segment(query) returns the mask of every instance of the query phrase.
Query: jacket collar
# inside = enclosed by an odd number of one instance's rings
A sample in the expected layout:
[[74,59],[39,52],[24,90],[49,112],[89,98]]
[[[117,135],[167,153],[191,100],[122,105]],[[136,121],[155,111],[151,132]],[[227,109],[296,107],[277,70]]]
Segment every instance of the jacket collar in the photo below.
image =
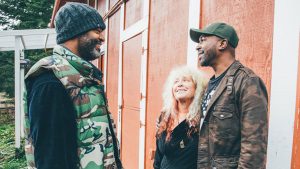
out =
[[243,67],[241,63],[240,62],[236,60],[237,61],[234,61],[230,67],[221,81],[215,92],[210,101],[207,108],[207,112],[209,112],[212,107],[212,106],[216,101],[225,89],[226,88],[226,84],[228,80],[228,77],[233,76],[234,76],[236,72],[237,72],[239,68]]
[[59,45],[56,45],[53,50],[53,54],[56,54],[61,56],[67,60],[80,74],[86,77],[92,77],[102,81],[102,73],[91,63],[87,61],[86,61],[75,54],[68,49],[63,46]]

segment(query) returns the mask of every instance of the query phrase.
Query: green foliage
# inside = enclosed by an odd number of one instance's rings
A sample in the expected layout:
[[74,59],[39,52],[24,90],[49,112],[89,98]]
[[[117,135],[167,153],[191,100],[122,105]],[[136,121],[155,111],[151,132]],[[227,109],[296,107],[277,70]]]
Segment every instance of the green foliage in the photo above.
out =
[[31,61],[29,66],[33,65],[34,64],[39,60],[44,57],[48,56],[52,54],[52,49],[48,49],[46,50],[42,49],[39,49],[35,50],[26,50],[25,53],[25,57]]
[[5,25],[3,29],[33,29],[46,28],[50,20],[54,3],[54,0],[0,0],[0,25]]
[[14,146],[14,122],[13,115],[12,115],[8,113],[1,113],[0,120],[0,151],[0,169],[17,169],[26,167],[26,162],[24,150],[24,147],[19,148],[21,149],[16,149]]
[[[7,97],[12,98],[14,97],[14,52],[10,51],[11,52],[1,52],[0,55],[0,93],[5,93]],[[29,67],[35,63],[40,59],[47,56],[51,55],[52,51],[52,49],[50,49],[46,51],[44,50],[29,50],[25,51],[25,58],[26,58],[30,60],[30,64],[28,68],[25,70],[25,74],[28,71]]]
[[11,159],[13,160],[6,162],[8,163],[4,163],[3,168],[6,169],[19,169],[21,168],[26,169],[26,164],[25,157],[22,158],[24,159]]
[[[0,28],[5,30],[10,29],[34,29],[47,28],[47,26],[50,21],[54,4],[54,0],[0,0]],[[0,92],[4,92],[10,98],[14,97],[14,52],[0,52]],[[25,51],[25,58],[31,60],[31,65],[40,59],[52,53],[51,50],[47,51],[41,50],[32,50],[28,51]]]
[[[54,2],[54,0],[0,0],[0,29],[6,30],[11,29],[17,30],[18,29],[37,29],[46,28],[50,20],[52,13]],[[0,118],[0,169],[18,169],[26,167],[26,161],[25,159],[24,146],[17,150],[14,146],[14,126],[13,115],[6,113],[0,113]],[[0,52],[0,93],[3,92],[10,98],[14,97],[14,52],[12,51],[10,52]],[[50,55],[52,52],[52,50],[45,51],[43,50],[32,50],[28,51],[25,51],[25,58],[30,59],[31,61],[31,65],[43,57]]]
[[5,93],[10,97],[13,97],[14,95],[14,52],[1,52],[0,55],[0,93],[4,92]]

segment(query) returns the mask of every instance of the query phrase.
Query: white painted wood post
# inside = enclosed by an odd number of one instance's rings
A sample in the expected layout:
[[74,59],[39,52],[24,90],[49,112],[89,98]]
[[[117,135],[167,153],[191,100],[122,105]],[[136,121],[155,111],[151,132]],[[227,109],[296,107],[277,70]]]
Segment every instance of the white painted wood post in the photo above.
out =
[[20,62],[21,48],[22,50],[21,43],[21,36],[15,36],[15,58],[14,62],[15,68],[14,66],[15,82],[15,146],[16,148],[20,148],[20,133],[21,127],[20,129],[21,123],[21,99],[20,80],[20,75],[21,77],[20,68]]
[[[123,100],[122,87],[123,83],[122,81],[122,77],[123,69],[122,71],[123,65],[122,66],[123,58],[123,42],[120,37],[119,48],[119,63],[118,80],[118,119],[117,136],[120,143],[120,150],[122,146],[122,140],[121,135],[122,129],[121,131],[122,121],[122,114]],[[124,14],[124,9],[125,5],[124,2],[121,6],[120,11],[120,36],[121,38],[123,33],[124,27],[124,19],[125,21]]]
[[[24,126],[25,120],[24,115],[25,117],[24,108],[24,99],[23,101],[24,93],[25,83],[24,79],[25,75],[25,67],[21,68],[20,69],[20,109],[21,107],[20,112],[20,118],[21,116],[20,123],[20,128],[21,138],[24,138]],[[25,59],[24,50],[21,50],[20,53],[20,59]],[[24,43],[23,44],[24,46]]]
[[190,28],[199,28],[200,20],[200,0],[189,0],[189,16],[188,21],[189,19],[188,26],[188,34],[187,39],[188,37],[187,54],[187,65],[194,66],[192,67],[197,67],[198,60],[197,57],[198,55],[196,49],[197,43],[193,42],[190,37]]
[[291,169],[291,164],[294,128],[296,101],[297,76],[299,44],[299,21],[300,12],[299,14],[300,1],[296,0],[275,0],[274,23],[273,48],[272,65],[272,72],[270,106],[269,129],[267,161],[267,169]]
[[140,91],[142,98],[141,96],[140,105],[140,120],[139,139],[139,169],[144,169],[145,164],[145,139],[146,135],[145,131],[146,121],[146,107],[147,99],[146,101],[147,96],[147,92],[146,86],[147,88],[147,83],[148,57],[148,39],[149,39],[148,35],[150,8],[149,10],[150,0],[144,0],[143,7],[143,15],[142,19],[144,23],[144,29],[142,33],[142,49],[141,64]]
[[[140,88],[141,99],[140,102],[140,113],[139,118],[140,122],[139,137],[139,169],[143,169],[144,167],[145,147],[145,136],[146,116],[146,101],[147,92],[146,94],[147,78],[147,72],[148,44],[148,32],[147,30],[142,33],[142,47],[143,51],[142,52],[141,61]],[[149,0],[144,0],[147,1]]]
[[[107,65],[108,57],[107,59],[108,55],[108,39],[109,23],[109,18],[108,16],[105,22],[106,27],[105,38],[105,42],[104,46],[105,48],[104,59],[104,63],[103,74],[105,75],[104,78],[103,83],[104,81],[104,90],[107,91]],[[106,0],[106,12],[105,12],[106,14],[109,10],[109,0]]]

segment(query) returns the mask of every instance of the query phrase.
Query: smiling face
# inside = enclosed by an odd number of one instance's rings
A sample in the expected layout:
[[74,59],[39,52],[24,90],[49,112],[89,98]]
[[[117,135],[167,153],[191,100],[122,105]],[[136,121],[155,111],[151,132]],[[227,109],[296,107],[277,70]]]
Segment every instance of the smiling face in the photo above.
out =
[[100,48],[103,42],[104,42],[104,38],[103,31],[100,29],[94,29],[96,30],[91,30],[88,32],[80,36],[78,40],[78,50],[80,57],[84,59],[84,60],[91,61],[97,59],[101,56],[101,50]]
[[199,62],[201,66],[210,66],[214,65],[217,58],[217,43],[221,39],[215,36],[205,36],[203,35],[199,37],[199,42],[196,49],[198,52],[198,56]]
[[190,100],[190,101],[194,98],[196,87],[196,86],[192,78],[192,76],[183,76],[176,78],[174,82],[172,90],[174,98],[178,101],[185,101]]

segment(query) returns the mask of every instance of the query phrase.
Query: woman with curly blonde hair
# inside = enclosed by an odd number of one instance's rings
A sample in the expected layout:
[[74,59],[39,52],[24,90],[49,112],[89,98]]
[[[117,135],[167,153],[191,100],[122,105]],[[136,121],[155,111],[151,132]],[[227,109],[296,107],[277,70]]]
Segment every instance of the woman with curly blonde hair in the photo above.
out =
[[201,115],[201,100],[203,92],[207,83],[207,79],[201,71],[187,66],[183,66],[175,69],[170,73],[165,84],[163,95],[163,108],[157,122],[156,145],[156,150],[154,162],[154,169],[191,169],[196,168],[199,124]]

